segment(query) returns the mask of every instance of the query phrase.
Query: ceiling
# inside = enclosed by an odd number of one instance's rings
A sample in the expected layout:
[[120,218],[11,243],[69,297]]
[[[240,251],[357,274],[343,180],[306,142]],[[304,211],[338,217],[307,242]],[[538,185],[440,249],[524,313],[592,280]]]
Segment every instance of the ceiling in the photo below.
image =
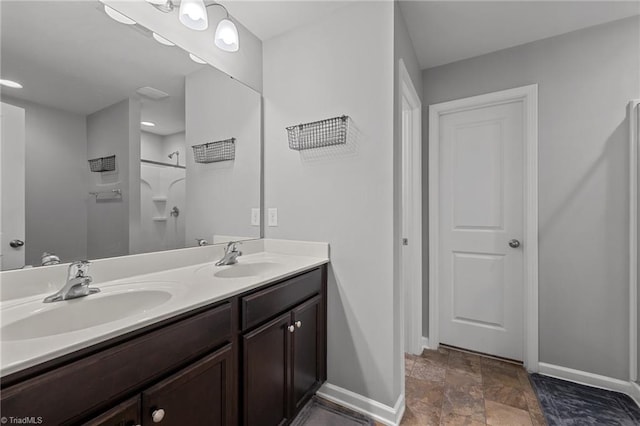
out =
[[[400,8],[407,25],[413,45],[422,69],[429,68],[546,38],[634,15],[640,14],[640,1],[525,1],[521,0],[495,1],[445,1],[399,0]],[[264,41],[301,26],[320,19],[345,6],[361,0],[344,1],[222,0],[229,12],[259,38]]]
[[296,28],[317,20],[332,13],[332,12],[353,2],[328,0],[321,1],[305,0],[286,1],[280,0],[223,0],[219,2],[226,7],[231,15],[239,21],[255,35],[263,41],[267,40]]
[[156,127],[143,129],[157,134],[165,135],[184,131],[184,77],[205,66],[192,62],[181,48],[162,46],[153,40],[149,32],[138,26],[130,26],[117,23],[106,15],[98,1],[67,1],[63,2],[41,1],[8,1],[1,1],[0,51],[2,62],[1,77],[22,82],[24,89],[1,88],[3,94],[82,115],[88,115],[130,97],[139,87],[150,86],[168,93],[171,97],[160,101],[142,100],[142,120],[156,122]]
[[401,0],[400,5],[401,13],[405,19],[412,42],[422,69],[433,67],[542,39],[639,14],[640,10],[640,1],[626,1],[622,2],[608,1],[413,1]]

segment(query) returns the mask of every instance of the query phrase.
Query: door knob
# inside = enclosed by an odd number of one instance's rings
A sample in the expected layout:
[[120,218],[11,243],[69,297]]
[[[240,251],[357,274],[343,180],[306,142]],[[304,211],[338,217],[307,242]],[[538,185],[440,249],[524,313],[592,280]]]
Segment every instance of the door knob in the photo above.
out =
[[296,321],[295,324],[296,327],[299,328],[302,326],[302,322],[300,321]]
[[154,409],[151,414],[153,422],[156,423],[158,423],[162,421],[165,415],[165,411],[162,409]]
[[289,325],[288,328],[289,332],[293,333],[295,330],[295,329],[294,325]]
[[511,239],[508,243],[511,248],[516,248],[520,247],[521,244],[519,240],[515,239]]
[[15,240],[10,241],[9,245],[13,248],[18,248],[24,246],[24,241],[17,239],[13,239]]

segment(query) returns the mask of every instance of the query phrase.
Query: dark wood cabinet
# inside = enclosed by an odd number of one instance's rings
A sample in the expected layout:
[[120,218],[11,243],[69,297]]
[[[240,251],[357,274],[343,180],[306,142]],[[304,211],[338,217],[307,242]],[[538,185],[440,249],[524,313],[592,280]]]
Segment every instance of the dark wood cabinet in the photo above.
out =
[[267,323],[253,331],[243,336],[243,353],[244,425],[258,426],[263,425],[280,425],[286,423],[289,418],[289,395],[288,388],[290,356],[290,314],[288,313]]
[[292,407],[297,412],[302,407],[320,385],[323,379],[321,375],[321,361],[324,351],[322,340],[323,332],[321,304],[321,297],[317,296],[296,308],[291,312],[291,317],[295,330],[292,334],[293,339],[292,346]]
[[194,426],[232,425],[232,391],[231,387],[233,378],[231,345],[227,345],[219,351],[207,356],[188,367],[142,392],[142,409],[143,425],[151,425],[157,423],[167,426],[181,426],[185,425]]
[[137,426],[141,425],[141,400],[139,396],[137,396],[121,403],[99,416],[83,424],[83,426]]
[[[288,282],[251,294],[243,299],[243,324],[250,326],[262,318],[264,323],[244,333],[242,340],[243,366],[243,425],[248,426],[275,426],[288,423],[316,391],[326,378],[326,287],[323,270],[319,269],[296,277],[295,293],[286,292]],[[263,319],[279,312],[277,317],[265,323]],[[291,300],[297,303],[292,307]]]
[[5,417],[41,417],[45,425],[119,426],[150,426],[156,424],[172,426],[231,426],[242,424],[249,426],[273,426],[288,424],[326,378],[326,265],[194,310],[0,379],[0,409]]

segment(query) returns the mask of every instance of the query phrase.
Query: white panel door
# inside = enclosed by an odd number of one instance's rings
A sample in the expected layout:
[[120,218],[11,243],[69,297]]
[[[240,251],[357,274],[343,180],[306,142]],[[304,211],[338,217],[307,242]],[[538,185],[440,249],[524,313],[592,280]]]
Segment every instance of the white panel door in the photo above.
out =
[[0,150],[0,264],[1,270],[20,268],[25,265],[25,246],[11,247],[10,242],[17,240],[24,242],[25,238],[25,110],[5,103],[0,103],[0,125],[1,129]]
[[524,279],[522,246],[514,248],[509,245],[510,240],[516,240],[522,244],[523,230],[523,158],[524,138],[522,101],[475,108],[440,116],[440,249],[439,318],[441,343],[516,360],[523,360],[523,345]]

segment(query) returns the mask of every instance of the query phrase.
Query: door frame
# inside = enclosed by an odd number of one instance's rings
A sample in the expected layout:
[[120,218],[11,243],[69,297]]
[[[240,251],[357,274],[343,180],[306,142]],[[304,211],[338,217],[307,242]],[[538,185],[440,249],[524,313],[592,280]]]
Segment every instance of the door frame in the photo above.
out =
[[629,376],[631,382],[635,382],[638,377],[638,361],[637,357],[638,331],[637,319],[638,313],[638,272],[637,268],[638,256],[638,184],[638,168],[640,161],[640,150],[638,146],[640,137],[640,98],[629,102],[628,107],[630,147],[629,145],[630,161],[630,220],[629,224],[630,232],[629,251],[630,255],[629,260],[629,334]]
[[[422,168],[422,103],[403,60],[400,58],[398,67],[399,89],[399,99],[401,138],[401,190],[402,194],[400,202],[401,208],[401,238],[408,238],[411,249],[411,256],[403,255],[402,242],[400,242],[400,277],[402,294],[410,294],[410,298],[403,298],[402,348],[403,353],[406,339],[412,354],[420,354],[423,348],[422,343]],[[405,137],[404,127],[404,119],[405,109],[402,103],[406,100],[409,108],[410,124],[409,137]],[[405,188],[402,182],[410,182],[410,188]],[[404,199],[409,200],[406,207]],[[408,324],[409,332],[405,333]]]
[[538,84],[524,86],[435,104],[429,106],[429,325],[429,345],[431,349],[437,349],[439,345],[439,308],[438,303],[439,272],[438,268],[440,243],[439,228],[439,190],[440,186],[439,175],[440,134],[439,121],[441,116],[488,106],[492,106],[521,101],[523,105],[524,138],[525,142],[523,160],[524,180],[523,188],[524,198],[524,239],[523,250],[524,282],[524,331],[523,364],[528,371],[537,372],[539,359],[538,326],[538,171]]

